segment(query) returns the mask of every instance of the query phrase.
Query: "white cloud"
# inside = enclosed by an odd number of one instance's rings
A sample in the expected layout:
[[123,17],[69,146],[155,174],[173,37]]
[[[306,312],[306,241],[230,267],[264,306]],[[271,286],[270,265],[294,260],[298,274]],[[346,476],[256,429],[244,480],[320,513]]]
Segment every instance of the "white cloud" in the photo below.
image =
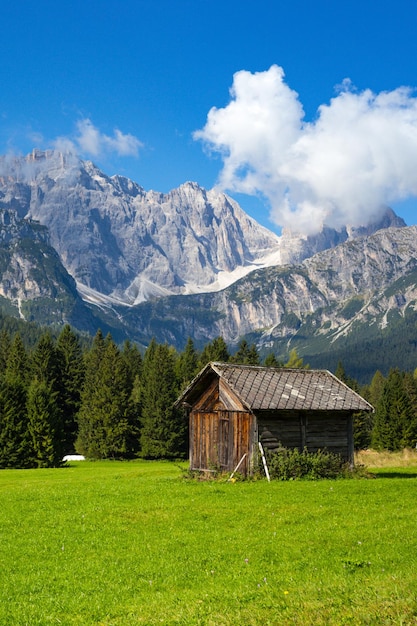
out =
[[363,225],[379,213],[382,206],[417,194],[417,101],[410,88],[401,87],[391,92],[372,93],[369,89],[356,94],[348,78],[343,81],[336,96],[326,105],[319,106],[316,122],[304,122],[304,112],[297,93],[285,83],[283,69],[275,65],[267,71],[253,74],[244,70],[235,74],[229,104],[221,109],[213,108],[209,111],[205,127],[194,134],[195,138],[203,141],[209,149],[221,153],[224,166],[217,182],[225,190],[262,195],[270,202],[272,219],[279,225],[307,233],[317,231],[323,223],[337,228],[344,224]]
[[137,156],[141,147],[143,146],[142,142],[133,135],[122,133],[119,129],[115,129],[112,137],[103,133],[92,123],[90,119],[86,118],[78,121],[76,126],[78,132],[72,137],[60,137],[54,141],[54,147],[59,150],[67,152],[79,153],[83,155],[95,157],[101,157],[109,153],[114,152],[119,156]]
[[95,156],[98,156],[105,152],[115,152],[120,156],[137,156],[139,151],[143,144],[134,136],[130,134],[124,134],[119,129],[115,129],[113,136],[109,136],[99,131],[92,123],[89,119],[82,119],[77,124],[78,133],[76,141],[82,152]]
[[77,126],[78,134],[75,140],[82,152],[97,157],[102,153],[105,143],[104,139],[106,136],[101,134],[97,128],[93,125],[89,119],[78,120]]

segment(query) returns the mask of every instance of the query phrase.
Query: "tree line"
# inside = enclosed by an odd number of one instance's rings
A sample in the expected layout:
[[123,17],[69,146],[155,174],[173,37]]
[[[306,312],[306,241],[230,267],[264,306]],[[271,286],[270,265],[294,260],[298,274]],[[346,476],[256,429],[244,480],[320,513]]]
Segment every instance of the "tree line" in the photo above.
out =
[[358,413],[354,419],[354,443],[356,450],[370,448],[377,450],[399,451],[405,448],[416,448],[417,444],[417,369],[412,372],[402,371],[398,368],[391,368],[386,377],[377,369],[369,385],[360,385],[353,379],[346,375],[343,365],[339,362],[335,375],[364,397],[375,409],[374,413]]
[[[128,459],[140,456],[149,459],[164,459],[186,458],[188,449],[188,423],[183,412],[174,408],[175,399],[209,361],[233,362],[243,364],[294,367],[307,367],[294,349],[285,363],[279,362],[272,352],[262,362],[255,345],[242,340],[233,356],[221,336],[210,342],[199,352],[190,338],[182,352],[152,340],[144,352],[128,340],[120,348],[109,334],[105,338],[100,330],[88,344],[66,324],[56,338],[45,330],[30,347],[24,342],[20,333],[3,329],[0,333],[0,468],[59,467],[65,454],[76,452],[92,459]],[[355,444],[357,448],[371,447],[394,450],[407,446],[415,446],[417,441],[417,382],[413,374],[392,370],[386,378],[377,371],[370,385],[361,387],[353,380],[348,378],[340,363],[336,375],[376,406],[376,414],[358,414],[355,419]]]

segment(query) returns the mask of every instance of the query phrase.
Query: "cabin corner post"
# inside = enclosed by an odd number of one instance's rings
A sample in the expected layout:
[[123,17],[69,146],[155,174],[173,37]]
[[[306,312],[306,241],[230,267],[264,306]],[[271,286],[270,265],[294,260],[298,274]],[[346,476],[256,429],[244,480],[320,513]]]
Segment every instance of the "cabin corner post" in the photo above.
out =
[[192,411],[190,410],[187,411],[188,416],[189,428],[189,464],[190,470],[192,469],[193,465],[193,454],[194,432],[194,424],[193,422]]

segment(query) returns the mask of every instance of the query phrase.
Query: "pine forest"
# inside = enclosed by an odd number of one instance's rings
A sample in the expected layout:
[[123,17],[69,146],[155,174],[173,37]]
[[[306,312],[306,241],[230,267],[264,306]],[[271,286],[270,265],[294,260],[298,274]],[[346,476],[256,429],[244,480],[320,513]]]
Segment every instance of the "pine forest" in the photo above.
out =
[[[2,318],[0,337],[0,468],[60,467],[66,454],[77,453],[91,459],[177,459],[186,458],[188,449],[188,426],[185,414],[174,408],[175,399],[209,361],[218,361],[278,367],[308,367],[293,349],[285,362],[280,362],[271,351],[261,360],[255,345],[242,340],[233,356],[223,339],[218,337],[197,351],[191,337],[181,352],[166,344],[159,344],[153,339],[145,350],[128,341],[119,347],[108,333],[105,337],[99,329],[93,339],[78,334],[67,324],[55,335],[31,325],[17,326],[7,318]],[[368,385],[361,385],[347,375],[340,361],[334,374],[369,401],[376,408],[373,414],[356,414],[354,424],[355,449],[397,450],[417,445],[417,378],[415,373],[393,369],[385,376],[377,370]]]

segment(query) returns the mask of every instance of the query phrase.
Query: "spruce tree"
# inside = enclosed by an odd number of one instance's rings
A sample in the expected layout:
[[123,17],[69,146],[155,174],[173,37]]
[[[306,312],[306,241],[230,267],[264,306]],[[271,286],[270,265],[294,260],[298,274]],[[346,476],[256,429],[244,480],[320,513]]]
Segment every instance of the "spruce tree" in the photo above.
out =
[[126,360],[112,339],[108,335],[101,369],[102,381],[102,398],[105,415],[105,429],[107,437],[107,458],[131,458],[138,449],[138,425],[132,414],[131,396],[132,390],[132,381]]
[[385,379],[380,370],[377,370],[374,375],[369,386],[369,393],[367,398],[374,408],[377,406],[382,394],[385,382]]
[[8,356],[5,374],[6,378],[13,379],[19,379],[23,384],[28,383],[29,375],[29,358],[26,351],[21,337],[18,332],[14,337]]
[[278,360],[273,352],[269,352],[266,356],[264,362],[264,366],[267,367],[271,367],[276,368],[283,367],[283,363]]
[[228,362],[230,358],[230,355],[226,344],[223,337],[219,336],[209,343],[205,345],[199,359],[199,368],[197,369],[202,369],[207,363],[215,361],[220,362]]
[[259,355],[257,350],[255,344],[249,345],[246,339],[242,339],[239,344],[237,352],[230,359],[231,362],[239,364],[254,365],[260,365],[260,360]]
[[355,414],[353,418],[353,424],[354,446],[355,450],[361,450],[369,448],[371,444],[373,427],[373,413],[362,411]]
[[415,448],[417,444],[417,382],[412,373],[405,372],[403,376],[403,387],[408,399],[410,410],[408,418],[403,431],[403,443],[404,447],[408,447]]
[[10,351],[12,342],[10,335],[7,330],[3,329],[0,333],[0,379],[4,374],[6,369]]
[[30,374],[32,379],[36,378],[40,381],[47,383],[55,391],[59,390],[57,388],[59,376],[59,372],[58,359],[55,344],[49,332],[47,331],[41,335],[31,355],[30,364]]
[[56,394],[52,390],[51,385],[44,380],[40,380],[35,377],[29,386],[27,402],[27,411],[30,431],[35,460],[38,467],[59,467],[62,463],[63,450],[62,445],[62,435],[60,427],[59,410],[56,401]]
[[81,347],[78,338],[69,325],[65,325],[59,336],[56,344],[56,348],[58,379],[56,387],[58,391],[58,396],[57,400],[62,418],[63,447],[66,453],[74,452],[78,426],[77,415],[80,408],[81,400],[81,390],[84,378],[84,361]]
[[90,350],[85,353],[85,370],[83,387],[81,393],[81,402],[77,420],[78,422],[78,433],[75,446],[77,452],[91,458],[103,458],[101,448],[100,441],[105,438],[102,429],[100,411],[97,416],[96,405],[97,405],[96,396],[101,383],[101,374],[100,369],[105,349],[105,342],[101,329],[99,329],[94,338]]
[[178,355],[176,362],[176,374],[181,390],[185,389],[187,386],[198,373],[198,355],[195,349],[193,339],[188,338],[184,351]]
[[374,426],[372,434],[372,447],[378,450],[384,449],[394,451],[402,449],[407,443],[407,427],[412,416],[409,399],[404,389],[403,380],[403,376],[398,369],[393,369],[389,373],[384,385],[380,399],[377,405],[374,420]]
[[182,413],[174,409],[173,404],[178,396],[178,389],[176,383],[174,354],[166,344],[158,345],[152,342],[145,354],[143,377],[142,404],[141,433],[140,439],[141,449],[141,456],[152,459],[163,458],[173,458],[185,455],[187,425]]
[[27,413],[28,359],[20,334],[16,333],[9,351],[6,368],[0,390],[0,467],[26,468],[36,466]]
[[36,462],[31,435],[29,428],[27,409],[27,391],[26,384],[20,379],[9,374],[0,386],[0,469],[9,468],[22,469],[36,466]]
[[347,376],[343,365],[341,361],[339,359],[335,373],[335,376],[341,381],[346,383],[347,379]]
[[127,369],[127,373],[131,387],[133,386],[135,379],[140,378],[142,372],[143,362],[141,353],[136,344],[132,344],[128,339],[123,343],[122,356],[125,362]]
[[[353,415],[353,428],[354,446],[355,450],[360,450],[368,448],[371,443],[373,424],[373,413],[362,411]],[[359,385],[355,380],[347,375],[341,361],[339,361],[336,369],[335,376],[356,392],[360,393]]]
[[138,432],[133,420],[130,399],[132,389],[129,380],[128,372],[125,360],[109,334],[104,341],[100,332],[95,338],[92,349],[86,359],[85,381],[81,399],[81,406],[78,418],[79,422],[79,430],[76,446],[77,451],[90,458],[100,459],[109,458],[124,458],[131,457],[137,449]]
[[298,356],[297,350],[294,348],[290,350],[289,357],[288,361],[284,364],[284,367],[289,368],[293,368],[297,369],[300,368],[309,369],[309,365],[304,365],[303,360],[303,358]]

